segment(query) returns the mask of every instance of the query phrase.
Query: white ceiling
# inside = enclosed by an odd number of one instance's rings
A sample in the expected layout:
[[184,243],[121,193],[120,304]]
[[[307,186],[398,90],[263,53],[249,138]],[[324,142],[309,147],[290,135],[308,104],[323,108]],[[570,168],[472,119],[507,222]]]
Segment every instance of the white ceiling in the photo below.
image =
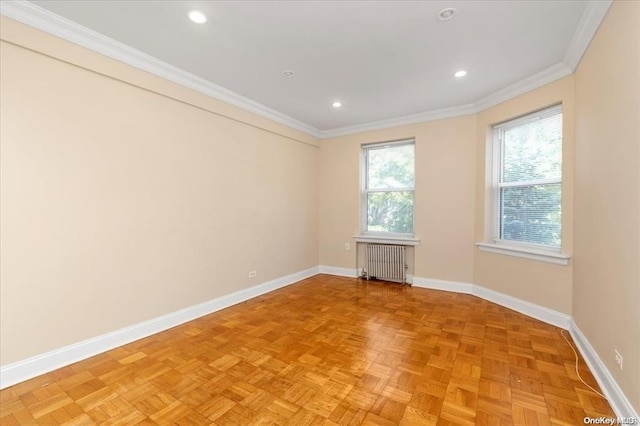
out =
[[[594,2],[582,1],[196,1],[181,1],[35,1],[31,3],[58,15],[203,79],[220,94],[250,107],[315,135],[327,135],[378,126],[469,112],[484,104],[497,102],[510,93],[509,88],[526,87],[571,73],[611,2],[600,2],[600,13],[593,13]],[[202,25],[191,23],[186,14],[194,9],[204,12],[209,21]],[[438,11],[448,7],[456,7],[457,13],[449,22],[438,21]],[[452,73],[461,69],[469,71],[466,77],[457,80]],[[285,70],[294,70],[294,78],[288,79],[281,74]],[[339,110],[330,106],[336,99],[344,104]]]

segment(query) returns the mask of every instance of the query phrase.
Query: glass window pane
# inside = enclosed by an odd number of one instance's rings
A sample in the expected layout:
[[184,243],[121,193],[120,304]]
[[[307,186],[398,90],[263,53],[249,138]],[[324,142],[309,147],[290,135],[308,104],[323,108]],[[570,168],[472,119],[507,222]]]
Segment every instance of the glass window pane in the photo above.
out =
[[522,187],[502,188],[500,196],[501,208],[500,239],[560,247],[561,237],[561,184],[548,184]]
[[367,193],[367,232],[413,233],[413,191],[391,191],[387,192]]
[[367,162],[367,187],[370,189],[390,189],[413,188],[414,184],[414,144],[396,145],[382,146],[368,149]]
[[502,149],[502,182],[527,181],[537,179],[561,178],[562,154],[562,113],[554,116],[518,126],[504,131]]

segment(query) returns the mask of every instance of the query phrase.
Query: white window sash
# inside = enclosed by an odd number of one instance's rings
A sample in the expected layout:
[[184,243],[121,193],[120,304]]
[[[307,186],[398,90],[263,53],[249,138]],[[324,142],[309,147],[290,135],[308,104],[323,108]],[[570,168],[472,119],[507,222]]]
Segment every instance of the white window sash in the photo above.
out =
[[503,182],[503,153],[504,133],[509,130],[520,126],[563,113],[562,105],[560,104],[555,106],[505,122],[493,126],[492,150],[491,161],[494,163],[491,165],[492,171],[492,188],[491,195],[494,200],[491,200],[492,208],[492,234],[490,239],[494,244],[505,245],[509,245],[523,249],[542,250],[546,250],[550,252],[560,252],[562,248],[556,246],[532,243],[524,241],[501,239],[502,216],[501,193],[503,188],[529,187],[547,185],[562,184],[562,177],[543,179],[535,179],[524,181]]
[[551,107],[520,117],[516,118],[512,120],[495,125],[494,129],[505,131],[509,130],[513,128],[537,121],[559,114],[563,113],[562,103],[552,107]]
[[414,200],[413,209],[413,224],[412,228],[415,228],[415,178],[414,179],[414,186],[410,187],[394,188],[384,188],[372,189],[368,187],[368,154],[371,150],[382,149],[405,145],[414,145],[414,165],[415,163],[415,139],[406,139],[365,144],[361,145],[361,177],[360,224],[360,235],[395,236],[403,238],[415,236],[415,230],[411,233],[391,233],[375,231],[368,231],[368,193],[399,192],[411,192]]
[[552,179],[544,179],[524,181],[504,182],[498,184],[499,189],[500,188],[525,187],[537,186],[559,184],[563,183],[561,178],[554,178]]
[[414,191],[414,187],[403,187],[399,188],[395,188],[375,189],[366,189],[364,190],[368,193],[372,193],[391,192],[412,192]]

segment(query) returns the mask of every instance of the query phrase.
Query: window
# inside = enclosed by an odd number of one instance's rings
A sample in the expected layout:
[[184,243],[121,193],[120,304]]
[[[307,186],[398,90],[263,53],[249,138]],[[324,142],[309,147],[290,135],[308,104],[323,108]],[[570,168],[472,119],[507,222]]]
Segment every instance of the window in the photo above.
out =
[[562,106],[556,106],[521,118],[494,126],[494,195],[495,205],[494,242],[521,243],[546,248],[561,249],[561,195],[562,173]]
[[394,235],[413,235],[414,231],[414,140],[408,140],[377,144],[363,145],[363,158],[362,201],[361,205],[363,233],[374,233]]

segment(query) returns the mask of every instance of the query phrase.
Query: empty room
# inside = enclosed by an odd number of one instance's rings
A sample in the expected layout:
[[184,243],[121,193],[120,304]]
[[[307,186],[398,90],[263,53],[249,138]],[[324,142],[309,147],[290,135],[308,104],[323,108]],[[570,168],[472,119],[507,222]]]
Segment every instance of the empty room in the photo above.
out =
[[639,424],[640,400],[640,1],[506,1],[0,1],[0,424],[5,425],[198,425],[538,425]]

